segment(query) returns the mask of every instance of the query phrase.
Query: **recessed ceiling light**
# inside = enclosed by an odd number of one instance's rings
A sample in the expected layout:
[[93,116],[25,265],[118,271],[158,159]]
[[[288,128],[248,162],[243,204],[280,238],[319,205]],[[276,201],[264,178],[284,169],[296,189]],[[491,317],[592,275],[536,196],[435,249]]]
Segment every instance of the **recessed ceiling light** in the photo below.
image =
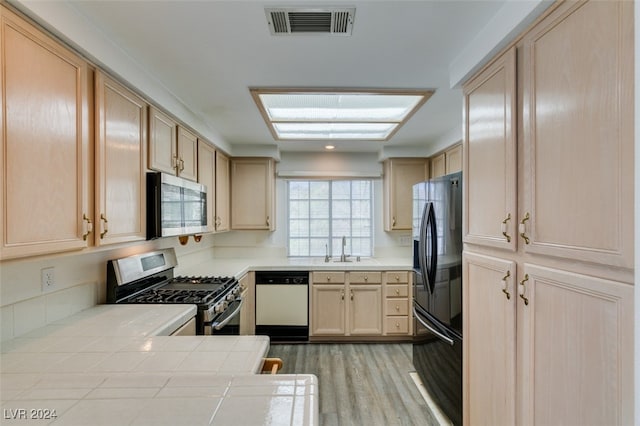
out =
[[251,93],[274,138],[278,140],[371,140],[384,141],[389,140],[410,117],[429,99],[433,92],[429,90],[351,89],[334,90],[322,89],[265,89],[251,88]]
[[326,145],[325,148],[327,150],[331,150],[335,149],[335,146],[333,145]]

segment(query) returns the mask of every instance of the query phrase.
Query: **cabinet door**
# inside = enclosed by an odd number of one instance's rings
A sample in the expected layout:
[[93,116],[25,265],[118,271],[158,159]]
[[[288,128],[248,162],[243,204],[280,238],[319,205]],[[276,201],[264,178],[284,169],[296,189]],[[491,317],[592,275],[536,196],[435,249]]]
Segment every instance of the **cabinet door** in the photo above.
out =
[[228,231],[230,227],[230,162],[228,157],[217,150],[216,154],[215,181],[215,229],[217,232]]
[[[518,359],[523,418],[517,423],[526,425],[570,424],[593,425],[624,425],[633,423],[633,325],[633,286],[530,264],[524,264],[522,282],[518,286],[528,303],[518,296]],[[499,352],[492,349],[493,357]]]
[[524,76],[523,113],[524,149],[523,204],[519,220],[524,221],[525,251],[628,268],[633,268],[634,105],[633,100],[633,2],[570,2],[557,9],[524,38],[523,70]]
[[436,156],[431,159],[431,178],[442,176],[446,174],[446,157],[445,152]]
[[197,181],[197,161],[198,145],[197,136],[181,126],[178,126],[177,146],[178,154],[178,159],[177,168],[179,176],[192,181]]
[[231,224],[232,229],[274,230],[275,220],[273,216],[274,190],[273,160],[269,158],[240,158],[232,160],[231,183],[231,209],[232,213]]
[[149,169],[150,169],[175,175],[178,160],[177,143],[177,134],[176,136],[177,123],[168,116],[155,108],[151,107],[149,114]]
[[382,290],[381,285],[359,285],[349,286],[349,305],[348,309],[349,325],[349,335],[382,335]]
[[198,140],[198,182],[206,186],[207,188],[207,229],[211,232],[215,231],[215,200],[216,196],[215,177],[215,161],[216,151],[212,146],[202,140]]
[[464,201],[463,236],[465,242],[502,248],[516,251],[517,190],[516,169],[516,74],[515,48],[511,48],[463,88],[464,100],[464,133],[463,137],[464,187]]
[[413,159],[396,158],[385,161],[384,186],[384,225],[386,231],[399,230],[412,230],[412,188],[415,183],[422,182],[428,178],[428,161],[425,159]]
[[456,145],[456,146],[446,151],[445,156],[446,168],[446,174],[454,173],[462,170],[462,145]]
[[311,314],[311,335],[329,335],[344,336],[346,332],[345,321],[345,285],[321,284],[323,285],[313,285],[311,301],[312,305]]
[[242,291],[241,295],[244,300],[244,303],[241,309],[240,316],[240,335],[255,335],[255,306],[254,302],[255,300],[253,280],[254,273],[250,272],[239,279],[239,283],[241,287]]
[[463,301],[464,305],[463,328],[464,337],[463,354],[463,413],[465,425],[483,424],[488,425],[516,425],[516,303],[517,295],[515,287],[516,277],[516,262],[465,252],[463,258]]
[[0,42],[0,77],[2,105],[0,123],[2,142],[0,149],[0,226],[1,237],[0,259],[85,248],[88,244],[89,218],[93,215],[89,208],[89,136],[88,81],[87,66],[84,61],[5,8],[0,4],[1,33]]
[[95,82],[96,128],[96,244],[100,245],[146,239],[146,182],[147,104],[142,98],[101,73],[97,73]]

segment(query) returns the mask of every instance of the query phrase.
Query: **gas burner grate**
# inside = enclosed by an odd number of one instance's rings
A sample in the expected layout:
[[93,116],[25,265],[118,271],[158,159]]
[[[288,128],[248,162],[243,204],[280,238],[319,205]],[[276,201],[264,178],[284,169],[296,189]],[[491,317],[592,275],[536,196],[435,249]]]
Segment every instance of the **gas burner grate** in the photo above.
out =
[[128,303],[178,303],[201,304],[205,304],[215,299],[217,292],[208,290],[185,290],[165,289],[159,288],[161,289],[151,289],[137,295],[127,300]]
[[217,284],[222,285],[232,283],[235,279],[232,277],[222,277],[200,276],[179,276],[173,278],[169,283],[182,284]]

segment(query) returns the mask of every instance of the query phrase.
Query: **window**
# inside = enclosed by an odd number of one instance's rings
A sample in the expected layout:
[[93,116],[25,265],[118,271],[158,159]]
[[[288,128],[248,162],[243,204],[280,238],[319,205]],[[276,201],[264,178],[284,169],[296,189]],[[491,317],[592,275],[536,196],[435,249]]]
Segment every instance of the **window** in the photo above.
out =
[[345,254],[356,256],[373,256],[373,202],[372,197],[373,185],[371,180],[290,180],[288,184],[288,256],[324,256],[327,249],[331,256],[339,256],[342,252],[342,236],[346,237]]

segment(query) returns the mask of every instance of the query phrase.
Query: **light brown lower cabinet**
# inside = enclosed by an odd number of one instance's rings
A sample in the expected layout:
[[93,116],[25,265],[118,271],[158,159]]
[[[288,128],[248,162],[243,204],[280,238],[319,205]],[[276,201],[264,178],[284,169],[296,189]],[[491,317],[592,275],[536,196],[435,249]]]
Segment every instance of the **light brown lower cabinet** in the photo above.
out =
[[503,424],[544,425],[554,424],[609,425],[633,423],[633,288],[627,284],[539,265],[469,252],[465,252],[463,273],[464,291],[464,404],[464,424]]
[[316,336],[382,335],[382,297],[381,272],[370,273],[364,272],[331,272],[313,272],[312,277],[311,316],[311,326],[310,335]]
[[240,312],[240,335],[255,335],[255,288],[254,273],[250,272],[240,277],[239,282],[241,289],[241,296],[243,299],[243,305]]
[[310,316],[310,337],[364,337],[368,338],[389,336],[390,338],[407,337],[412,334],[411,317],[409,310],[411,299],[409,293],[409,272],[405,271],[382,272],[378,271],[317,271],[312,273]]

